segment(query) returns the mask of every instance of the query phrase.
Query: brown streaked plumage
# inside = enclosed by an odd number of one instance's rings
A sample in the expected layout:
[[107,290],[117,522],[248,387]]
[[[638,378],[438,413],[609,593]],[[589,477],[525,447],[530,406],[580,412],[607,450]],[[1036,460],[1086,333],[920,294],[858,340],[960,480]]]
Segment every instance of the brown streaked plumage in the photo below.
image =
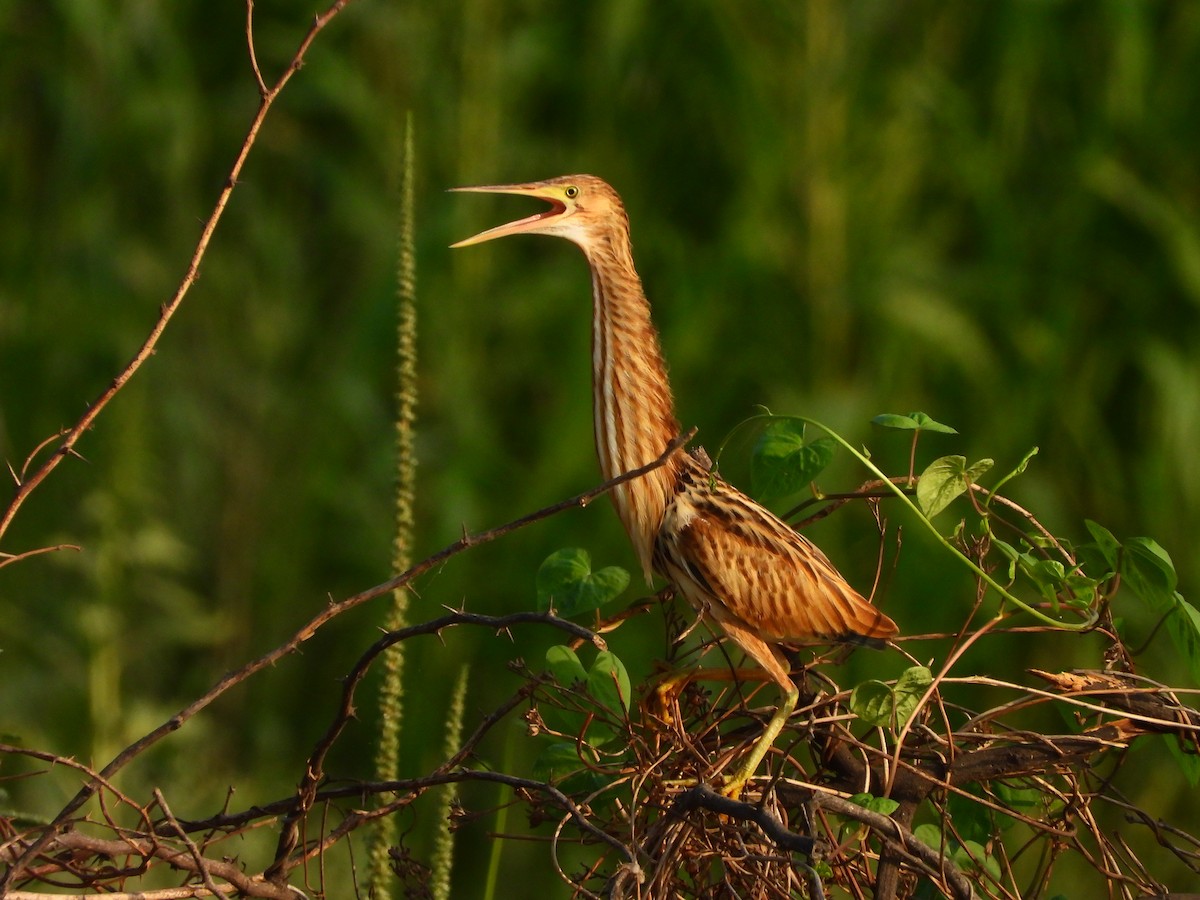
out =
[[[653,569],[672,582],[702,616],[708,616],[778,683],[786,698],[747,760],[725,790],[736,794],[755,770],[795,706],[798,693],[780,643],[846,640],[878,645],[898,632],[895,624],[854,590],[815,546],[779,518],[719,478],[682,449],[664,465],[613,490],[611,497],[649,580]],[[512,234],[535,233],[565,237],[581,247],[591,268],[593,288],[593,381],[596,448],[604,478],[612,478],[655,460],[680,432],[657,332],[633,261],[628,219],[619,196],[607,183],[591,175],[575,175],[524,184],[459,188],[454,190],[533,196],[549,202],[551,209],[489,230],[451,246],[460,247]]]

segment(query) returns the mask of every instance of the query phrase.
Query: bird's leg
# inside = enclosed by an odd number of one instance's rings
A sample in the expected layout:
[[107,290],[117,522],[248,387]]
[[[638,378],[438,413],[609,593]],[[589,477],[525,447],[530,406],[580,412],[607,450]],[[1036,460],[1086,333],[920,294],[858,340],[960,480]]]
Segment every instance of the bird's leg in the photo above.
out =
[[758,767],[770,749],[797,705],[799,694],[799,688],[793,683],[786,691],[782,702],[774,715],[768,723],[763,733],[733,778],[722,787],[721,794],[733,798],[739,797],[747,781],[753,777]]
[[778,644],[768,643],[757,633],[733,616],[725,615],[719,619],[720,624],[730,638],[763,668],[765,674],[779,685],[784,695],[783,700],[744,762],[732,779],[723,786],[722,794],[735,798],[739,796],[746,782],[753,777],[759,765],[767,754],[798,703],[799,689],[790,676],[788,660]]

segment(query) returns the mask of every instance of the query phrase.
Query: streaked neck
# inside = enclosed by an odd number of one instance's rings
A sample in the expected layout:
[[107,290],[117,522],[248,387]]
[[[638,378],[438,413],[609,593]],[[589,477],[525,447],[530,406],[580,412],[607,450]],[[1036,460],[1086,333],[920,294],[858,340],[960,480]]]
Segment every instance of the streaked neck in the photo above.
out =
[[[593,335],[593,381],[596,448],[603,476],[608,480],[657,459],[679,432],[664,360],[639,276],[634,267],[628,234],[614,233],[584,249],[592,269],[594,306]],[[674,460],[638,479],[619,486],[611,493],[616,510],[634,545],[649,581],[654,540],[677,478],[678,463]]]

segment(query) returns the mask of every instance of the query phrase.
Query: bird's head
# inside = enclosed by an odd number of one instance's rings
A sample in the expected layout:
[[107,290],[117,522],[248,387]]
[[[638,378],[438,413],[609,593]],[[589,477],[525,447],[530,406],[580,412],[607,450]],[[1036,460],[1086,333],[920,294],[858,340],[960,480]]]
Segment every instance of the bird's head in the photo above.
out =
[[453,188],[453,191],[514,194],[539,198],[549,203],[551,208],[528,217],[495,227],[451,245],[455,248],[472,245],[496,238],[524,233],[553,235],[570,239],[587,251],[614,229],[627,228],[627,221],[620,197],[606,182],[592,175],[570,175],[542,181],[519,184],[479,186]]

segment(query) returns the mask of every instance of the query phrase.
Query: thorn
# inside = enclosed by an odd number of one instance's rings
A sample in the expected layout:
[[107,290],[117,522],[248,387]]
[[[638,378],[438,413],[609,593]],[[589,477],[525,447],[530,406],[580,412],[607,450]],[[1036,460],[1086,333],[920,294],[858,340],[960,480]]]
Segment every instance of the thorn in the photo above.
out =
[[21,480],[10,461],[6,460],[6,464],[16,486],[19,488],[22,484]]

